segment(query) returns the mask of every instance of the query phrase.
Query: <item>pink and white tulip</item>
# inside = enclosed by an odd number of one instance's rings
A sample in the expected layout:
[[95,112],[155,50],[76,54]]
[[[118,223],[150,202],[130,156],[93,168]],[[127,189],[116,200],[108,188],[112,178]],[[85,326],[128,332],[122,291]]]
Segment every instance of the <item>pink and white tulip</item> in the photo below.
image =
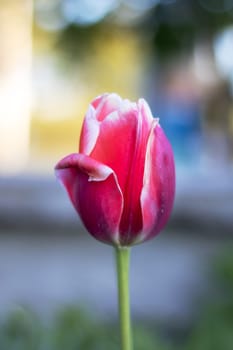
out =
[[153,118],[149,107],[145,100],[141,99],[136,103],[121,99],[117,94],[104,94],[93,100],[89,107],[85,117],[80,138],[79,153],[70,154],[61,160],[56,166],[56,174],[64,186],[74,206],[86,228],[96,239],[117,246],[129,246],[152,238],[160,232],[167,222],[172,209],[175,189],[175,174],[173,153],[170,145],[157,119]]

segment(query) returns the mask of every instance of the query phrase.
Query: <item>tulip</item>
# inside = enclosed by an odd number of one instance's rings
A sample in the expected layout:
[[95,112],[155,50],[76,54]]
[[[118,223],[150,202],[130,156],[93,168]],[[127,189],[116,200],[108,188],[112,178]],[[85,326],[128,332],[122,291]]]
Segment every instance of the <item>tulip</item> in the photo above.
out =
[[154,237],[162,230],[169,218],[173,204],[175,188],[175,176],[173,152],[169,143],[157,119],[153,118],[149,107],[145,100],[141,99],[136,103],[121,99],[117,94],[104,94],[93,100],[89,107],[85,117],[80,137],[79,152],[71,154],[62,159],[56,166],[56,173],[58,178],[64,186],[74,206],[87,230],[97,239],[105,243],[113,245],[116,249],[120,322],[121,328],[121,350],[132,350],[130,318],[129,285],[129,246],[145,241]]
[[85,116],[80,139],[79,152],[68,155],[59,162],[56,167],[56,174],[64,186],[74,206],[87,230],[98,240],[117,246],[129,246],[150,239],[158,234],[165,225],[171,212],[174,198],[175,180],[174,161],[172,149],[157,119],[153,118],[149,107],[145,100],[141,99],[136,103],[121,99],[117,94],[103,94],[92,101]]

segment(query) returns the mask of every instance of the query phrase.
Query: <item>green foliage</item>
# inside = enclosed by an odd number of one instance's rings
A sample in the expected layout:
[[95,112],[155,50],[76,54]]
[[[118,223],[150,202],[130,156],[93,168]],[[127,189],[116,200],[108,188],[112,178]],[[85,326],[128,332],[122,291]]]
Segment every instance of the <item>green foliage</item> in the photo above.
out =
[[154,39],[155,50],[157,55],[161,60],[168,59],[170,60],[171,56],[179,54],[185,51],[191,50],[194,44],[195,38],[194,28],[188,23],[182,23],[173,27],[171,24],[161,23],[158,27]]
[[[21,308],[14,311],[10,315],[1,326],[0,337],[0,349],[3,350],[90,350],[119,350],[120,346],[119,343],[118,326],[115,324],[103,324],[93,320],[87,312],[79,308],[73,306],[65,308],[58,313],[53,323],[47,329],[31,311]],[[134,328],[134,350],[168,350],[159,339],[141,327]]]
[[158,336],[156,336],[147,330],[146,329],[137,327],[139,328],[134,329],[134,346],[135,350],[169,350],[168,346],[164,344],[166,343]]
[[219,304],[221,305],[212,306],[203,314],[201,320],[196,327],[187,344],[184,350],[232,350],[233,346],[233,303]]
[[77,308],[72,307],[68,307],[60,312],[57,316],[54,326],[51,333],[51,349],[62,350],[64,349],[69,350],[85,350],[83,349],[92,350],[105,350],[109,349],[114,350],[118,348],[116,342],[112,329],[108,326],[105,327],[103,324],[98,324],[84,311]]
[[65,57],[70,59],[70,61],[84,60],[89,55],[96,55],[95,48],[96,44],[96,40],[100,40],[106,36],[106,32],[108,28],[107,25],[101,22],[96,24],[88,26],[81,26],[72,24],[68,26],[62,31],[58,34],[56,44],[56,48],[62,52],[65,56]]
[[233,350],[233,260],[232,249],[229,249],[214,262],[214,276],[218,285],[214,295],[206,308],[203,312],[199,321],[195,327],[189,339],[188,340],[184,350]]
[[214,271],[215,271],[216,278],[218,281],[223,290],[229,294],[233,299],[233,256],[232,251],[233,253],[233,248],[232,246],[226,251],[225,251],[215,263],[215,267]]
[[[163,64],[164,60],[170,60],[172,57],[192,49],[197,41],[208,40],[210,44],[217,33],[232,24],[232,11],[208,11],[208,8],[215,8],[217,3],[221,4],[221,0],[202,1],[202,3],[210,3],[210,6],[202,6],[201,1],[193,0],[181,0],[173,2],[169,5],[161,3],[154,6],[143,19],[133,26],[127,28],[142,36],[154,49],[156,56]],[[121,26],[110,20],[112,16],[108,16],[98,23],[88,26],[83,26],[76,24],[71,24],[58,34],[57,47],[67,56],[72,60],[83,59],[89,55],[95,55],[95,46],[96,40],[100,42],[105,41],[106,35],[116,30],[120,30]]]
[[[32,311],[23,308],[19,308],[13,312],[1,323],[0,332],[0,350],[120,350],[118,328],[117,324],[102,322],[98,322],[86,311],[74,306],[70,306],[59,311],[53,321],[46,327]],[[212,300],[209,300],[207,307],[204,309],[189,335],[183,342],[183,347],[179,344],[175,345],[171,348],[158,335],[153,332],[141,327],[137,327],[133,330],[134,342],[134,350],[200,350],[233,350],[233,262],[232,249],[219,258],[214,265],[215,277],[219,285],[213,296]]]
[[37,318],[33,313],[26,310],[27,309],[19,308],[12,312],[3,324],[1,328],[0,335],[0,349],[5,350],[39,350],[46,349],[42,347],[42,341],[43,341],[41,324]]

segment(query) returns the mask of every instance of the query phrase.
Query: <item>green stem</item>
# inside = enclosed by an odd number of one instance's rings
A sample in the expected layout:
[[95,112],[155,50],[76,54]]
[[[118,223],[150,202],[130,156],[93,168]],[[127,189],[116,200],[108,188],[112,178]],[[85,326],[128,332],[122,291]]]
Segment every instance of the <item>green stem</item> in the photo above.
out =
[[131,328],[130,315],[130,310],[129,287],[129,264],[130,252],[129,248],[123,248],[117,247],[116,250],[117,272],[118,282],[118,292],[119,314],[120,323],[121,339],[121,350],[132,350]]

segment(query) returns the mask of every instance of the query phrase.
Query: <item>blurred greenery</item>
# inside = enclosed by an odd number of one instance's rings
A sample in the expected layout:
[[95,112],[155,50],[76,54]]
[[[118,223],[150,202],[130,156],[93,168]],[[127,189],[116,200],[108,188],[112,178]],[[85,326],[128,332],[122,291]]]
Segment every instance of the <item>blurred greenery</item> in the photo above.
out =
[[[6,319],[2,321],[0,331],[0,350],[7,350],[115,350],[119,349],[118,328],[115,323],[107,322],[98,322],[88,311],[76,306],[69,306],[64,308],[57,313],[52,321],[46,323],[40,320],[36,314],[29,310],[23,307],[13,311]],[[173,339],[177,337],[169,335],[169,339],[154,333],[153,327],[138,326],[133,330],[135,350],[170,350],[174,349],[191,350],[232,350],[233,346],[233,261],[232,250],[231,249],[215,261],[214,266],[215,290],[208,299],[208,304],[205,299],[199,303],[201,312],[186,336],[181,340]]]
[[[9,350],[100,350],[115,350],[119,349],[117,329],[117,325],[100,323],[96,321],[85,311],[79,308],[73,306],[69,306],[60,311],[56,316],[55,320],[46,328],[44,324],[28,309],[20,308],[11,313],[7,319],[2,324],[0,335],[0,349]],[[138,327],[134,329],[134,336],[135,350],[150,350],[154,349],[169,350],[166,346],[162,344],[159,338],[155,336],[150,332],[143,328]]]
[[185,347],[184,350],[229,350],[233,349],[233,273],[233,261],[232,248],[231,246],[214,261],[213,268],[213,283],[215,288],[212,292],[207,303],[205,302],[206,306],[201,313],[199,319],[193,329]]
[[75,59],[84,57],[89,54],[93,54],[94,50],[96,37],[100,37],[104,41],[106,36],[110,33],[117,30],[131,31],[138,35],[152,47],[157,58],[161,60],[161,64],[166,59],[171,60],[171,56],[178,55],[191,50],[196,42],[205,40],[211,42],[217,33],[228,26],[232,25],[232,9],[228,9],[227,2],[225,6],[219,0],[211,1],[205,0],[201,1],[191,0],[181,0],[170,2],[169,5],[165,2],[159,3],[155,2],[155,6],[143,16],[134,24],[123,24],[113,20],[113,16],[111,13],[100,22],[87,26],[83,26],[76,23],[72,23],[59,32],[56,44],[56,47],[60,49],[71,58]]
[[230,297],[233,297],[233,257],[232,255],[233,247],[230,246],[224,253],[222,257],[215,262],[214,267],[215,276],[219,283],[224,294],[226,293],[230,295]]
[[233,299],[231,301],[215,305],[211,305],[203,314],[200,321],[194,330],[184,349],[187,350],[231,350],[233,347]]
[[[155,52],[162,61],[165,59],[171,60],[171,56],[189,52],[193,48],[195,43],[199,41],[212,42],[215,35],[226,27],[232,25],[232,11],[208,11],[207,7],[201,6],[200,2],[195,0],[179,0],[167,6],[166,4],[161,4],[155,7],[146,18],[143,28],[146,35],[152,34],[152,44],[154,47]],[[209,8],[217,6],[217,2],[221,5],[221,1],[210,1]],[[223,3],[221,7],[224,8]]]

